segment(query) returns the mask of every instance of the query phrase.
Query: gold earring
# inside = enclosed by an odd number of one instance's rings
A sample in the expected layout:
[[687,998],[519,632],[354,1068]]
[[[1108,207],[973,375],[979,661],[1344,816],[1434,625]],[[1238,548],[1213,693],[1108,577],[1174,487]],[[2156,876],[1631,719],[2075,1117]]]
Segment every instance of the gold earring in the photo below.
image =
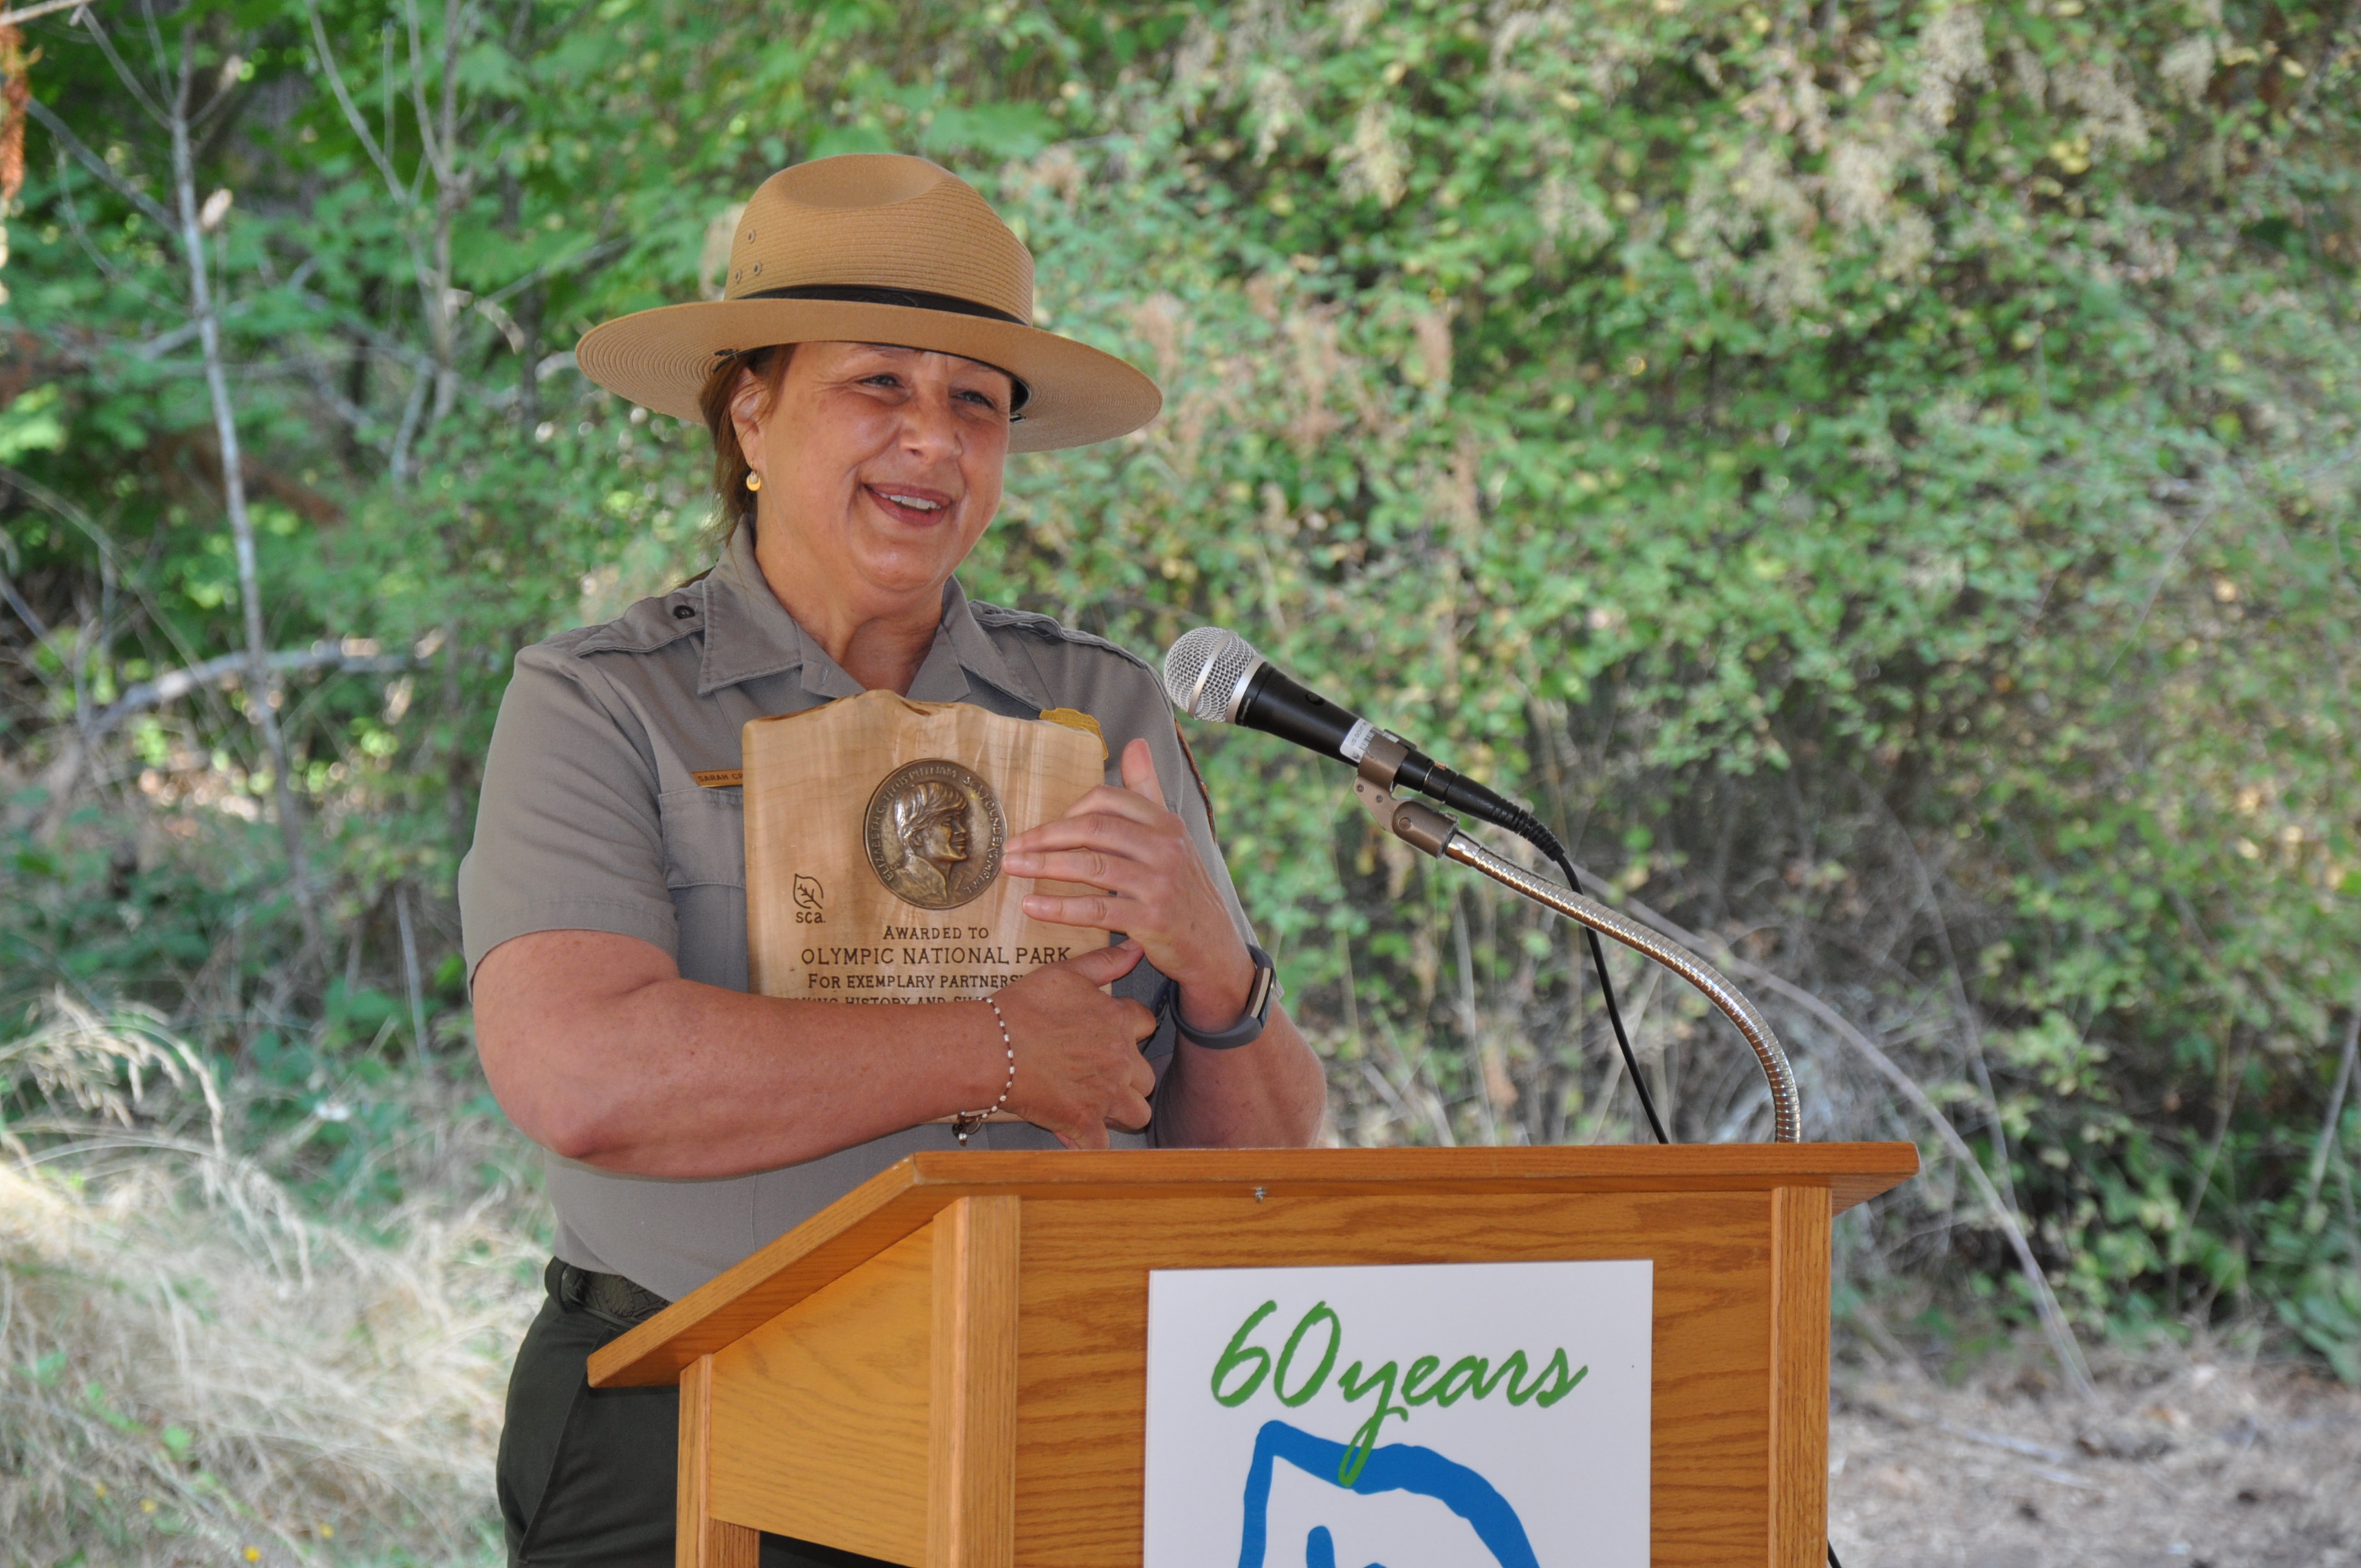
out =
[[751,492],[758,492],[761,488],[761,480],[759,475],[750,470],[745,480],[745,488]]

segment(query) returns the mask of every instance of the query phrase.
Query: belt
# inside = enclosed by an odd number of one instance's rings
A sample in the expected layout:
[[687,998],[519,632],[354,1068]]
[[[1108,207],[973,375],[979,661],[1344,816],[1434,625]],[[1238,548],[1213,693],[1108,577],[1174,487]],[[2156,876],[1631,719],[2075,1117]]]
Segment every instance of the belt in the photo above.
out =
[[671,1304],[669,1300],[620,1275],[589,1271],[554,1258],[545,1275],[548,1288],[565,1311],[584,1311],[620,1328],[633,1327],[658,1314]]

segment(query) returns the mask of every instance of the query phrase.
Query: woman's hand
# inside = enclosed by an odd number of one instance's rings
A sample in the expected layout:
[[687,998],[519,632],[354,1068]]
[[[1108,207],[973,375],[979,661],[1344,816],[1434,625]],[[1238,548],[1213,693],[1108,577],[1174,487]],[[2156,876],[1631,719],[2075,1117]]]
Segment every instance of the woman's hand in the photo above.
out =
[[1180,985],[1182,1022],[1207,1032],[1225,1029],[1240,1018],[1253,981],[1253,963],[1180,816],[1167,809],[1149,747],[1144,740],[1128,742],[1121,757],[1122,789],[1101,785],[1084,795],[1062,817],[1012,839],[1003,863],[1011,875],[1080,883],[1105,890],[1103,894],[1059,896],[1036,893],[1023,900],[1027,915],[1049,922],[1124,933],[1138,944],[1157,969]]
[[[1155,1014],[1138,1003],[1108,995],[1100,989],[1129,971],[1142,956],[1138,942],[1101,948],[1035,970],[994,993],[1017,1059],[1005,1109],[1058,1135],[1070,1147],[1107,1148],[1109,1125],[1135,1132],[1148,1124],[1156,1075],[1137,1047],[1156,1028]],[[1002,1072],[994,1084],[1006,1082],[1004,1054],[994,1051]]]

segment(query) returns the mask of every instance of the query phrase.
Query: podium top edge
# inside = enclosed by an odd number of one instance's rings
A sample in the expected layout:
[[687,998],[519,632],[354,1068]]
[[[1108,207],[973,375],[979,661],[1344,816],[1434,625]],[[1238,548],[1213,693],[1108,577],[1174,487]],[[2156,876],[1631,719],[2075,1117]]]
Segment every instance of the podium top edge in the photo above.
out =
[[963,1197],[995,1197],[1066,1201],[1225,1190],[1278,1198],[1368,1197],[1407,1191],[1476,1199],[1535,1193],[1767,1191],[1780,1188],[1826,1188],[1838,1212],[1898,1186],[1920,1169],[1917,1146],[1899,1142],[1389,1149],[1294,1149],[925,1152],[903,1159],[590,1357],[590,1383],[602,1387],[669,1384],[686,1365],[927,1223],[939,1209]]
[[1143,1188],[1285,1184],[1302,1196],[1354,1189],[1389,1190],[1401,1185],[1514,1189],[1535,1182],[1641,1181],[1676,1190],[1697,1181],[1716,1188],[1827,1184],[1850,1190],[1864,1179],[1886,1179],[1850,1201],[1854,1202],[1917,1174],[1919,1151],[1909,1143],[1756,1144],[1514,1147],[992,1151],[930,1151],[915,1154],[873,1179],[919,1188],[953,1187],[978,1193],[1008,1189],[1047,1189],[1062,1197],[1088,1197],[1093,1190],[1133,1193]]

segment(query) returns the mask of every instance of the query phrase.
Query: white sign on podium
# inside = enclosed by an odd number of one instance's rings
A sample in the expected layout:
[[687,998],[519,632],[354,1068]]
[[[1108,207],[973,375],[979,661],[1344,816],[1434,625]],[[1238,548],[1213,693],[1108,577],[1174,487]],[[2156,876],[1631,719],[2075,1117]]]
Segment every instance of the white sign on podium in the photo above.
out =
[[1151,1271],[1148,1283],[1145,1568],[1645,1568],[1648,1559],[1653,1263],[1644,1260]]

